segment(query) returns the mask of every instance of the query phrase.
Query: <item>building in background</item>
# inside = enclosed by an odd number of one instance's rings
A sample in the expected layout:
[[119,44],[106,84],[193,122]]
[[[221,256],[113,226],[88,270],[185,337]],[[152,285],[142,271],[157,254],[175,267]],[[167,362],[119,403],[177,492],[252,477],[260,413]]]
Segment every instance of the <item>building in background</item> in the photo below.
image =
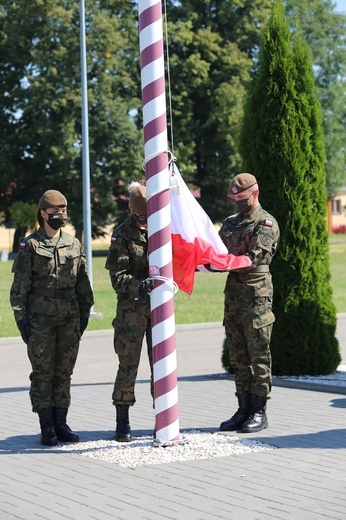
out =
[[331,210],[332,232],[334,234],[346,234],[346,186],[342,186],[340,190],[339,194],[331,199]]

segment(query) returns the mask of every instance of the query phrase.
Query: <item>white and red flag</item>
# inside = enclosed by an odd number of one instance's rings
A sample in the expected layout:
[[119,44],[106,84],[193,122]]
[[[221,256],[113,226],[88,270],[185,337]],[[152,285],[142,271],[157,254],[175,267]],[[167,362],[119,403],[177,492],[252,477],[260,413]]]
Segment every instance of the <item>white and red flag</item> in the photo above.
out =
[[228,253],[226,247],[222,241],[208,215],[199,204],[183,180],[175,164],[174,170],[170,169],[170,192],[171,224],[173,259],[173,278],[180,290],[189,294],[193,291],[195,271],[198,267],[209,264],[213,269],[228,271],[252,266],[250,258],[245,255],[236,256]]

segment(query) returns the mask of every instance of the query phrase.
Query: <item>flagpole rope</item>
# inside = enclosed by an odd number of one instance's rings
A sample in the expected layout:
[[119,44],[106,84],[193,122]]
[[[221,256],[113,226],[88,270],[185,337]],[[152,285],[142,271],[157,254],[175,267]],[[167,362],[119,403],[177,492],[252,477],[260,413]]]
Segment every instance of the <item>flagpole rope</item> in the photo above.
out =
[[[179,195],[179,186],[169,186],[167,189],[154,192],[155,193],[150,194],[150,197],[147,197],[147,201],[148,200],[154,196],[159,195],[157,194],[164,193],[162,192],[171,189],[175,195]],[[176,193],[173,191],[176,190]]]
[[155,276],[149,277],[149,280],[153,281],[158,280],[168,284],[174,295],[179,291],[178,285],[177,285],[175,281],[169,278],[159,275]]
[[177,158],[174,155],[170,150],[161,150],[163,151],[158,151],[153,153],[144,159],[142,163],[142,168],[144,172],[146,169],[146,163],[147,163],[154,158],[162,154],[163,153],[167,153],[169,156],[168,161],[168,165],[175,162]]
[[170,66],[169,50],[168,39],[168,26],[167,7],[166,0],[164,0],[164,14],[165,24],[164,22],[165,30],[166,52],[167,73],[168,89],[168,93],[169,113],[170,127],[169,131],[171,139],[171,145],[173,156],[174,154],[174,150],[173,127],[173,123],[172,100],[171,89]]

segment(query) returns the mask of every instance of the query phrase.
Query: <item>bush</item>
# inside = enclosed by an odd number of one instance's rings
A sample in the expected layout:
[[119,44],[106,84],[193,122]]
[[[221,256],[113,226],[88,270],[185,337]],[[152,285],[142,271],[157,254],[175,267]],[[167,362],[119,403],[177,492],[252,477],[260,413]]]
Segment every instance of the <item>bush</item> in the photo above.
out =
[[341,224],[339,225],[333,225],[332,230],[333,234],[346,234],[346,226],[345,224]]

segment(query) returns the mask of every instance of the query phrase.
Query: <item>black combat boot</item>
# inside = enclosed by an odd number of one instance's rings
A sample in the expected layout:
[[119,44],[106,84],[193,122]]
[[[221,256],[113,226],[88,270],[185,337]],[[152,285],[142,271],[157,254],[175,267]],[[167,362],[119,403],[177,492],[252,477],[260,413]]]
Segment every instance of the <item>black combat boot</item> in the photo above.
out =
[[116,425],[115,440],[119,442],[130,442],[132,439],[132,435],[130,426],[129,421],[129,406],[125,405],[116,405]]
[[79,436],[74,432],[70,428],[66,423],[66,420],[68,409],[67,407],[55,407],[54,409],[55,430],[59,441],[66,442],[79,442]]
[[258,432],[268,427],[268,422],[266,414],[266,406],[267,398],[252,394],[252,404],[250,414],[247,420],[243,425],[241,432],[246,433]]
[[219,427],[220,431],[234,431],[238,430],[242,428],[243,424],[248,418],[250,414],[251,406],[251,394],[247,393],[242,394],[238,395],[237,394],[239,407],[235,414],[228,420],[221,423]]
[[49,446],[56,446],[58,443],[58,439],[56,434],[55,429],[53,414],[53,408],[45,408],[38,411],[39,419],[41,430],[41,444]]

